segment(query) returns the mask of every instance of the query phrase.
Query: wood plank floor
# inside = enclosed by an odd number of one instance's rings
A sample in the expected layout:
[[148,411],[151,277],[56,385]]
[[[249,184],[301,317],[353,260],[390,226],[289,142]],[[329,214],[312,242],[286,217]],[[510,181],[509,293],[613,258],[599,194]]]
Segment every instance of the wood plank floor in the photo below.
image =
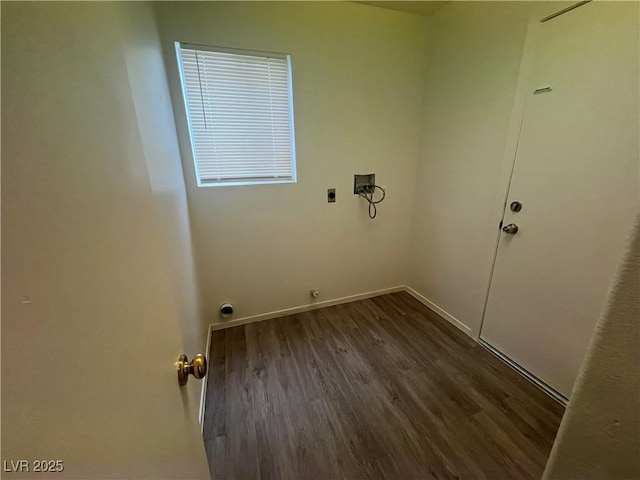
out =
[[204,429],[204,439],[214,479],[312,479],[363,478],[407,479],[446,478],[477,479],[540,478],[564,409],[482,347],[406,293],[402,292],[213,332]]

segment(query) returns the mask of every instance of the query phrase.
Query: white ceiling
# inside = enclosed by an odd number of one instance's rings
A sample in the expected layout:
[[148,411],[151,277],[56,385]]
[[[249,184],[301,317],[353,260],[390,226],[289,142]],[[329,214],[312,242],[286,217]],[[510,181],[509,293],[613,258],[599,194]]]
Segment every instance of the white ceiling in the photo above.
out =
[[400,11],[426,16],[430,16],[445,5],[448,1],[431,1],[425,0],[423,1],[358,1],[355,3],[359,3],[377,7]]

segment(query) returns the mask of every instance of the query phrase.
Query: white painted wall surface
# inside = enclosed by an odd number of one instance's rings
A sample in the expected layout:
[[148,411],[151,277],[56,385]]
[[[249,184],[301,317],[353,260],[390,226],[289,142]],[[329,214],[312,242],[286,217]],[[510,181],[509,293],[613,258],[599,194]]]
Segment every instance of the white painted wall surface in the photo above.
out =
[[2,8],[2,460],[63,460],[63,474],[15,474],[14,478],[208,478],[209,474],[200,430],[187,391],[178,389],[174,361],[183,349],[166,250],[156,216],[154,192],[150,184],[149,169],[132,94],[125,56],[134,41],[128,26],[142,21],[130,15],[145,15],[145,10],[131,9],[125,3],[4,2]]
[[640,478],[640,252],[640,217],[637,217],[627,250],[613,281],[601,316],[597,325],[554,444],[543,478],[551,480],[572,478],[589,479],[631,479]]
[[[161,234],[159,238],[165,248],[164,256],[168,262],[172,292],[177,308],[177,318],[186,354],[190,358],[199,353],[206,353],[206,342],[209,324],[202,315],[191,235],[186,193],[175,124],[161,47],[151,4],[147,2],[126,2],[127,16],[125,43],[125,59],[136,117]],[[186,388],[193,408],[199,409],[201,382],[189,382]]]
[[[320,289],[320,301],[402,285],[407,281],[409,236],[422,122],[428,18],[354,4],[338,2],[198,2],[194,3],[160,3],[156,6],[179,134],[204,309],[209,322],[218,322],[218,305],[229,300],[236,305],[235,319],[311,303],[309,289]],[[174,52],[174,41],[291,53],[292,66],[298,178],[297,184],[197,188]],[[378,184],[389,187],[388,198],[379,206],[377,219],[368,219],[366,202],[353,195],[353,174],[375,172]],[[327,204],[326,188],[337,188],[337,203]]]
[[503,160],[530,10],[531,2],[451,2],[433,17],[429,61],[429,73],[426,85],[425,121],[421,133],[423,143],[417,173],[416,201],[414,211],[409,284],[412,288],[465,325],[472,336],[478,336],[498,232],[502,204],[508,179],[508,167]]

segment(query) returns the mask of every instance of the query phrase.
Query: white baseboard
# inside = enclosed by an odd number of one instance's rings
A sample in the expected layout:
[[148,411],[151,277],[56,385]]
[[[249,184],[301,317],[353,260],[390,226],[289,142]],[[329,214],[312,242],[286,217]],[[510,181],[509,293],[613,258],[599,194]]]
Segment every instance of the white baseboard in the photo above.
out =
[[411,288],[412,287],[405,286],[405,290],[411,295],[426,306],[437,314],[445,319],[471,337],[471,328],[466,325],[459,320],[455,317],[416,291]]
[[[410,287],[404,285],[373,291],[363,293],[290,308],[236,319],[225,322],[215,323],[210,325],[210,331],[224,329],[247,324],[313,310],[326,307],[365,299],[396,292],[405,291],[436,313],[467,334],[471,337],[471,328],[466,325],[449,313]],[[210,347],[209,343],[211,334],[209,332],[208,347]]]
[[218,330],[280,317],[304,312],[326,307],[365,299],[406,290],[406,286],[397,286],[389,288],[328,300],[300,306],[237,319],[232,320],[225,322],[211,324],[210,330]]

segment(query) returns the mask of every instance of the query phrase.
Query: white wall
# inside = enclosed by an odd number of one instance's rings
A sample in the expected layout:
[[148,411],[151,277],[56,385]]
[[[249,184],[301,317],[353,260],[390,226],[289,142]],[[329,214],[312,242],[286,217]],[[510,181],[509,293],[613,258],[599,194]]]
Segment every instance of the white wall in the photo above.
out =
[[640,477],[640,299],[640,218],[637,218],[627,250],[612,284],[601,316],[597,325],[559,430],[544,475],[544,479],[589,478],[631,479]]
[[[194,243],[205,312],[210,323],[219,321],[218,306],[228,300],[236,305],[236,318],[310,304],[309,289],[320,289],[320,301],[406,284],[407,280],[409,235],[422,121],[425,71],[425,50],[428,18],[343,2],[226,2],[166,3],[156,4],[158,21],[179,129]],[[291,53],[292,65],[298,177],[297,184],[198,188],[195,179],[173,46],[176,41]],[[353,195],[353,174],[375,172],[378,184],[388,186],[389,193],[373,221],[368,218],[366,203]],[[337,203],[327,204],[326,188],[337,188]]]
[[503,160],[529,16],[532,5],[528,2],[450,2],[433,17],[431,40],[429,47],[429,75],[425,88],[427,92],[424,126],[421,131],[423,142],[417,173],[417,185],[413,224],[409,285],[463,324],[471,335],[478,336],[498,232],[498,228],[507,180],[508,167]]

